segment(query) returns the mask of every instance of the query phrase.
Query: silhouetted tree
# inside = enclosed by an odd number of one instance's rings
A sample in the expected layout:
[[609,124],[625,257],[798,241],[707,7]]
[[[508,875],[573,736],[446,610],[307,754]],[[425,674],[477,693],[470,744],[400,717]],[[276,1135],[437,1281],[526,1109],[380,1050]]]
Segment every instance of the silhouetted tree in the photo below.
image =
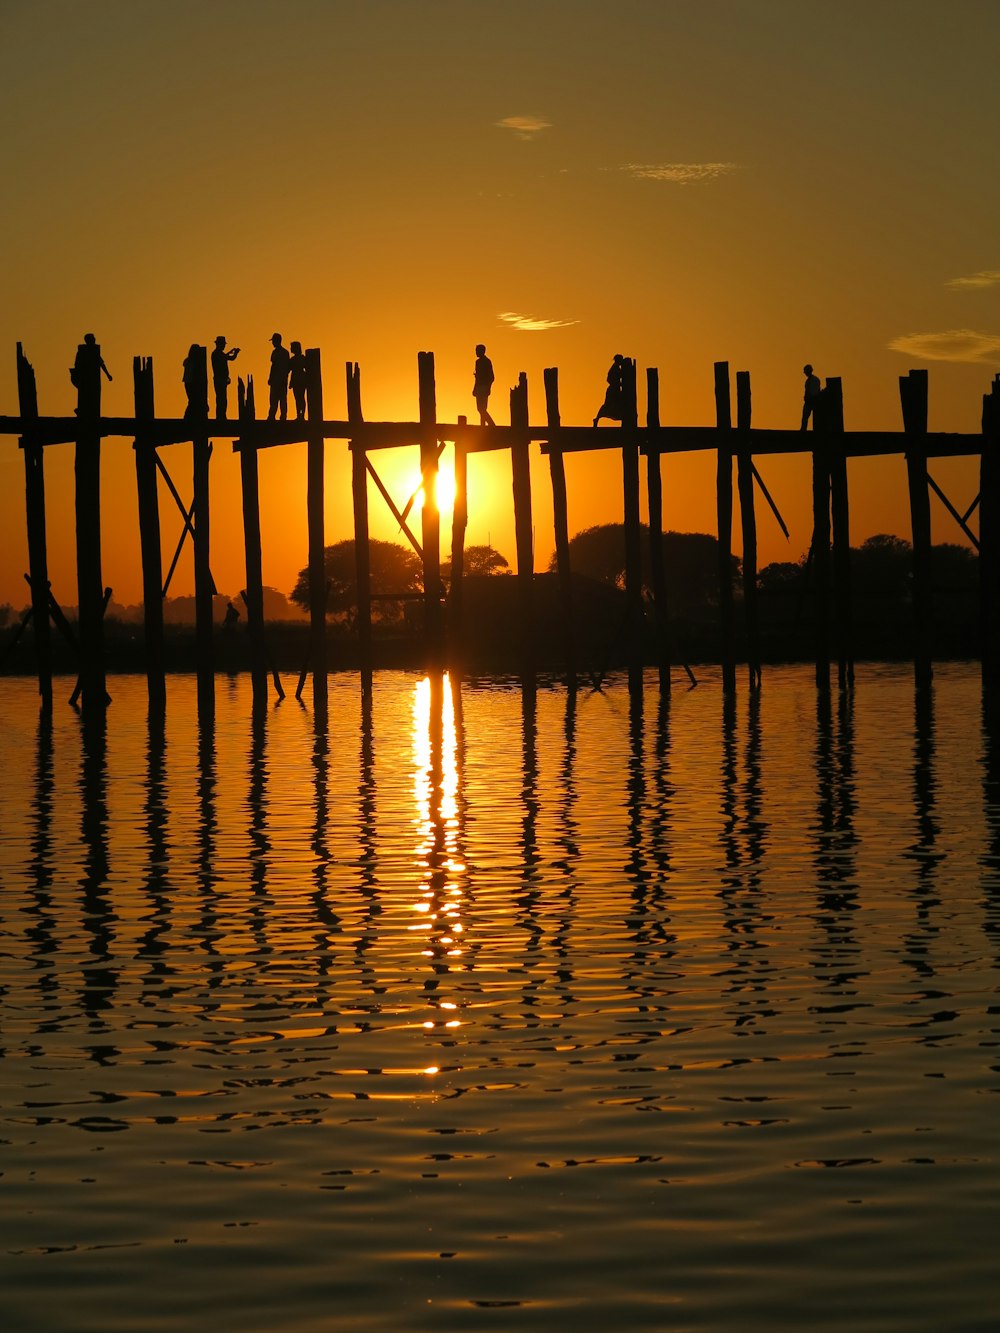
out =
[[12,619],[13,615],[13,606],[7,602],[0,605],[0,629],[5,628]]
[[758,588],[765,593],[782,593],[799,590],[802,586],[805,573],[805,559],[797,561],[772,562],[758,572]]
[[[664,558],[668,601],[672,615],[686,614],[718,601],[718,542],[713,535],[698,533],[681,533],[671,531],[664,533]],[[621,588],[625,585],[625,529],[621,522],[594,526],[577,533],[570,539],[570,564],[573,571]],[[648,527],[644,523],[640,527],[641,571],[644,590],[649,591],[651,584]],[[734,582],[738,577],[741,563],[733,555],[731,569]],[[557,564],[555,554],[549,561],[549,572],[556,572]]]
[[941,543],[931,547],[931,564],[932,576],[935,587],[942,591],[961,591],[974,592],[978,590],[979,570],[978,554],[970,548],[951,543]]
[[[369,542],[370,580],[372,593],[401,593],[418,591],[422,586],[422,564],[412,549],[397,543],[371,538]],[[324,565],[328,588],[328,609],[335,614],[348,612],[357,602],[355,543],[353,539],[346,539],[324,548]],[[309,572],[307,567],[299,571],[296,583],[290,595],[291,601],[304,608],[309,607]],[[398,618],[401,612],[401,603],[381,601],[373,605],[373,615],[384,620]]]
[[[497,550],[489,545],[471,545],[465,548],[463,569],[465,574],[474,576],[491,575],[505,575],[511,572],[507,559]],[[445,577],[450,577],[451,564],[450,560],[443,564],[442,571]]]
[[859,548],[852,548],[852,576],[859,598],[896,601],[909,597],[912,565],[912,548],[910,542],[891,534],[877,534],[865,540]]

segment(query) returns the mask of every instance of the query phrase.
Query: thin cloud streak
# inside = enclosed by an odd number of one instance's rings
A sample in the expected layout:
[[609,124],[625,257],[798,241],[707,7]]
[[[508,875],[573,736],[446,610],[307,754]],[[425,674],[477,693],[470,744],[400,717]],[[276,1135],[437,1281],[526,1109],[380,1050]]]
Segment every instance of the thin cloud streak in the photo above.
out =
[[888,349],[920,359],[970,364],[993,363],[1000,362],[1000,335],[965,329],[931,333],[913,333],[893,338],[888,345]]
[[508,129],[515,133],[520,139],[531,139],[546,129],[551,128],[551,123],[539,117],[531,116],[509,116],[495,123],[496,127]]
[[741,169],[740,165],[732,162],[704,162],[706,163],[625,164],[621,169],[637,179],[660,181],[684,185],[713,179],[732,173]]
[[546,331],[568,327],[578,324],[580,320],[560,320],[538,319],[530,315],[524,315],[514,312],[504,312],[497,315],[498,319],[516,330],[529,332]]
[[969,276],[951,279],[944,285],[956,289],[980,289],[1000,285],[1000,270],[985,270]]

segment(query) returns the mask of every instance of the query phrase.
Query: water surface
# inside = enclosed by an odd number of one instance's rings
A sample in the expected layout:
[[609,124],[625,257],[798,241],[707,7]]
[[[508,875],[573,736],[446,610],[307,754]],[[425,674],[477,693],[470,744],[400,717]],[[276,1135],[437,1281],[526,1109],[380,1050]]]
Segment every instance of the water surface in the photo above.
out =
[[761,696],[726,708],[713,677],[661,708],[652,676],[641,707],[614,681],[600,694],[382,673],[364,710],[355,676],[332,677],[328,726],[291,700],[253,718],[248,679],[219,679],[215,725],[198,727],[193,680],[171,678],[165,725],[148,724],[142,680],[117,677],[106,728],[86,728],[66,706],[41,723],[32,682],[4,680],[0,819],[0,1276],[5,1327],[14,1330],[206,1330],[969,1329],[996,1328],[1000,981],[1000,749],[982,730],[976,668],[940,667],[932,698],[918,702],[906,670],[861,668],[854,700],[818,703],[809,668],[770,670]]

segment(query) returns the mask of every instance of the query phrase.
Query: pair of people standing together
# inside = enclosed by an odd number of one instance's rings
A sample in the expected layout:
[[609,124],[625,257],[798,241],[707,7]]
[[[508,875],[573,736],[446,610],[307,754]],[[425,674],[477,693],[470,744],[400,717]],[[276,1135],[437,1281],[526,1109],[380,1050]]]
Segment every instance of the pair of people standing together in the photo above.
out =
[[[288,389],[292,391],[298,420],[305,420],[307,373],[306,360],[300,342],[292,341],[290,350],[284,348],[282,337],[278,332],[271,337],[272,349],[268,379],[269,393],[268,420],[287,419]],[[225,337],[221,335],[216,338],[211,358],[217,420],[226,420],[228,413],[228,389],[231,382],[230,364],[239,355],[240,347],[227,349]],[[203,404],[195,404],[200,378],[197,362],[198,348],[193,344],[184,363],[183,381],[188,397],[188,414]]]

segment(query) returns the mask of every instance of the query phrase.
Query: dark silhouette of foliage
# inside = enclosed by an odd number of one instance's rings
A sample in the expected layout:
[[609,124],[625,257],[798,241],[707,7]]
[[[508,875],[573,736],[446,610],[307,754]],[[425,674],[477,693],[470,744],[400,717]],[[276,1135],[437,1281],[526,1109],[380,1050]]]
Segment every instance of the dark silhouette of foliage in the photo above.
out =
[[909,596],[912,565],[912,547],[908,541],[892,534],[877,534],[864,541],[859,548],[852,548],[852,577],[859,599],[903,600]]
[[[422,586],[422,569],[420,560],[412,549],[397,543],[371,538],[369,542],[370,585],[373,594],[417,592]],[[325,548],[324,563],[328,589],[327,609],[334,615],[348,613],[357,603],[355,544],[354,539],[345,539]],[[291,601],[304,608],[309,607],[309,572],[307,567],[299,571],[296,583],[290,595]],[[392,601],[377,601],[373,606],[373,617],[395,621],[401,614],[401,603]]]
[[[508,561],[499,551],[489,545],[470,545],[464,549],[463,573],[470,576],[499,575],[506,575],[511,573]],[[450,560],[443,564],[442,571],[445,578],[450,577],[451,564]]]
[[[713,535],[699,533],[683,533],[668,531],[663,538],[668,603],[672,614],[686,614],[718,601],[718,541]],[[625,527],[621,522],[593,526],[575,534],[570,540],[570,566],[573,571],[620,588],[625,585]],[[641,570],[644,591],[651,591],[651,573],[648,526],[643,523],[640,527]],[[734,584],[740,572],[740,560],[733,555],[731,565]],[[556,572],[557,564],[555,554],[549,561],[549,572]]]
[[805,563],[804,558],[796,562],[788,561],[772,562],[758,572],[758,586],[762,593],[782,593],[790,591],[796,591],[801,588],[805,574]]

